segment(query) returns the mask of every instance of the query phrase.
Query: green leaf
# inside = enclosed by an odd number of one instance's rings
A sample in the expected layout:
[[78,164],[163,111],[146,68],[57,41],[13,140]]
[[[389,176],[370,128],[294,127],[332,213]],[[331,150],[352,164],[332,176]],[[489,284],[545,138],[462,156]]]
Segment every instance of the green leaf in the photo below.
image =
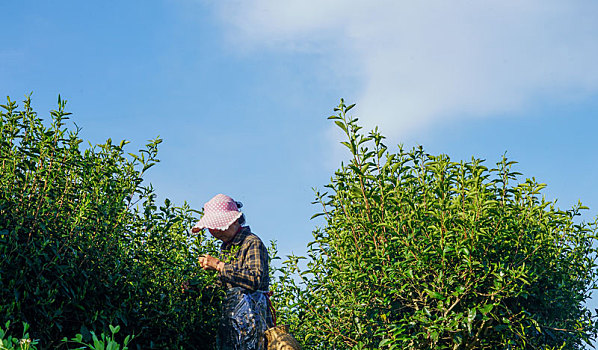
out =
[[346,128],[345,124],[341,121],[336,120],[335,123],[337,126],[341,128],[344,132],[348,134],[347,128]]
[[425,290],[428,295],[433,298],[441,300],[446,300],[446,296],[445,298],[442,294],[435,291],[431,291],[427,289]]
[[325,215],[325,213],[323,212],[319,212],[321,213],[317,213],[311,216],[310,219],[310,220],[320,216]]
[[486,315],[487,314],[493,309],[494,305],[492,304],[487,304],[480,308],[479,309],[479,310],[482,314]]
[[383,339],[383,340],[379,342],[378,347],[382,347],[386,345],[387,344],[388,344],[393,340],[389,339]]

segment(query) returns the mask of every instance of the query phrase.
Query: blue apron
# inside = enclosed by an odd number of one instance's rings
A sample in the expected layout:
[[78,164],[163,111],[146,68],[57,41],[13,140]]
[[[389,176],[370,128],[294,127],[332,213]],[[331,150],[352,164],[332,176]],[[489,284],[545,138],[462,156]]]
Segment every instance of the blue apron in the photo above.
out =
[[239,287],[234,287],[227,290],[225,299],[223,303],[222,314],[219,327],[219,348],[222,350],[265,350],[265,338],[264,334],[266,330],[272,323],[270,312],[268,306],[268,300],[264,291],[259,291],[248,293]]

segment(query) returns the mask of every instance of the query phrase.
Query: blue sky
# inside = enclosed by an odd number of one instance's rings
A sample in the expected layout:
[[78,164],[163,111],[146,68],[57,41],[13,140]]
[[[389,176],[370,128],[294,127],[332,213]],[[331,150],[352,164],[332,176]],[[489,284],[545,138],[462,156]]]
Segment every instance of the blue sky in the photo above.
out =
[[203,1],[197,0],[146,1],[38,1],[3,2],[0,6],[3,38],[0,48],[0,93],[18,101],[31,91],[35,109],[46,118],[55,107],[58,94],[69,101],[67,105],[84,138],[98,144],[109,138],[132,140],[129,150],[134,151],[158,135],[165,140],[160,149],[161,163],[147,174],[160,196],[198,208],[216,193],[226,193],[244,202],[249,225],[265,240],[277,239],[281,254],[303,254],[316,222],[308,220],[319,208],[309,203],[313,200],[312,187],[322,188],[347,154],[338,145],[340,135],[326,119],[341,98],[356,104],[355,113],[368,129],[378,124],[389,145],[423,145],[430,154],[445,153],[456,160],[480,157],[493,164],[506,152],[522,174],[548,184],[545,195],[566,209],[580,200],[590,208],[583,218],[590,220],[598,215],[598,137],[598,39],[598,3],[591,1],[488,1],[483,3],[431,1],[407,2],[400,1],[310,0]]

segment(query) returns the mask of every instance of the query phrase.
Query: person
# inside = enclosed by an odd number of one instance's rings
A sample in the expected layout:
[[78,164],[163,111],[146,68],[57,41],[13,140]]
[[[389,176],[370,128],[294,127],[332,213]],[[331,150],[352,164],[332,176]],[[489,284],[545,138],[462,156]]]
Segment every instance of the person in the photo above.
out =
[[268,267],[269,259],[267,249],[259,237],[251,232],[250,226],[245,226],[245,216],[240,210],[242,204],[223,194],[218,194],[204,205],[204,215],[191,230],[195,233],[206,228],[216,238],[222,241],[219,257],[204,255],[199,257],[199,264],[203,269],[217,271],[220,284],[227,292],[222,307],[222,314],[219,326],[219,347],[223,350],[265,350],[265,331],[274,325],[269,298],[269,271]]

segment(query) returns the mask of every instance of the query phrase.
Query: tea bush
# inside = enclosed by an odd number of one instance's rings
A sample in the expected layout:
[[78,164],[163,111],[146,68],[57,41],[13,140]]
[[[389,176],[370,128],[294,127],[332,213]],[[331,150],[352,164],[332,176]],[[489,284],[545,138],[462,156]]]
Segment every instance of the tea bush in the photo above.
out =
[[[143,183],[143,173],[157,163],[157,147],[161,140],[154,140],[136,154],[125,152],[126,140],[114,145],[109,138],[105,144],[84,146],[78,128],[70,129],[64,124],[70,114],[65,111],[65,101],[58,98],[58,109],[51,112],[50,126],[46,126],[33,110],[28,96],[21,110],[12,100],[1,106],[0,127],[0,322],[29,323],[32,336],[49,348],[65,347],[60,338],[81,333],[85,342],[91,341],[93,331],[97,334],[108,331],[109,325],[120,325],[124,334],[134,334],[136,348],[190,348],[207,349],[212,347],[219,303],[219,294],[205,287],[213,282],[214,276],[203,273],[196,265],[198,254],[217,250],[214,242],[203,235],[190,235],[188,231],[198,213],[187,205],[173,206],[167,199],[161,207],[156,202],[153,188]],[[181,283],[188,280],[195,287],[185,293],[181,292]]]
[[[77,334],[75,337],[70,340],[70,342],[83,346],[76,349],[106,350],[121,350],[121,344],[115,340],[115,334],[119,332],[120,328],[119,326],[114,327],[111,325],[109,326],[111,334],[107,335],[103,333],[98,336],[93,332],[91,332],[91,340],[88,344],[83,340],[83,336],[81,334]],[[129,336],[126,336],[122,344],[122,350],[128,350],[128,344],[133,337]],[[65,342],[69,342],[69,341],[66,337],[61,341]]]
[[33,350],[37,349],[38,340],[30,338],[28,331],[29,326],[27,323],[23,323],[23,332],[21,337],[15,337],[10,334],[9,329],[10,325],[10,321],[6,321],[3,329],[0,325],[0,349],[5,350]]
[[[581,204],[569,210],[561,210],[540,195],[544,185],[511,170],[514,162],[504,158],[489,170],[479,158],[455,163],[446,155],[430,155],[420,147],[407,151],[400,146],[393,154],[383,143],[384,137],[376,130],[363,135],[357,119],[346,115],[351,108],[342,101],[331,118],[347,137],[342,143],[350,150],[351,159],[335,173],[325,193],[317,193],[317,202],[322,203],[326,226],[314,232],[314,239],[310,244],[306,271],[299,268],[300,257],[291,256],[277,282],[281,322],[288,323],[308,349],[580,349],[597,334],[596,316],[584,305],[597,281],[596,239],[597,223],[577,223],[576,218],[584,208]],[[294,274],[302,284],[293,279]]]
[[[107,335],[104,332],[97,337],[93,331],[91,333],[91,343],[84,343],[82,334],[78,334],[69,341],[66,337],[62,339],[62,342],[84,345],[76,348],[79,350],[83,349],[102,350],[121,350],[121,344],[115,340],[115,334],[119,332],[120,326],[114,327],[111,325],[109,326],[111,334]],[[28,332],[29,326],[27,323],[23,323],[23,333],[21,337],[13,337],[10,333],[10,321],[7,321],[4,328],[0,327],[0,349],[5,350],[37,350],[37,346],[39,342],[37,339],[31,339]],[[127,345],[133,337],[130,336],[126,336],[122,344],[122,350],[128,350]]]

